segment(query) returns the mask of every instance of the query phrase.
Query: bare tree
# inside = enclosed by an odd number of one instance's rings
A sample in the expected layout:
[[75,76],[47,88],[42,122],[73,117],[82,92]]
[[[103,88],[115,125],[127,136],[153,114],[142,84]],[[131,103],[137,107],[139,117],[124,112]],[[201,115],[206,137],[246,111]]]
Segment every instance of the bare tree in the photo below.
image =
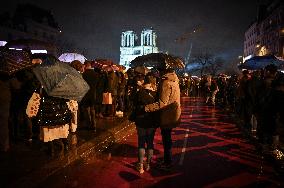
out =
[[206,52],[202,52],[198,54],[194,55],[193,60],[193,62],[197,63],[198,64],[199,64],[200,77],[201,75],[201,78],[206,70],[206,67],[210,65],[214,60],[213,56],[210,52],[209,54],[206,50]]
[[213,76],[217,75],[218,71],[220,71],[222,68],[224,64],[224,60],[222,58],[218,57],[216,58],[215,58],[211,61],[209,61],[206,67],[207,72]]

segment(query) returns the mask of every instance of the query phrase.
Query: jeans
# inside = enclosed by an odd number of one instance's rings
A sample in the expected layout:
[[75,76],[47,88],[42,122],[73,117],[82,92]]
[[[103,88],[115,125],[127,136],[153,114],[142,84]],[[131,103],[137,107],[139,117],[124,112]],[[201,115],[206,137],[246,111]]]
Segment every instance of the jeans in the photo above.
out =
[[143,128],[137,127],[138,141],[138,146],[139,150],[141,148],[145,148],[145,144],[147,144],[147,148],[148,150],[150,149],[154,149],[154,144],[153,144],[155,132],[156,130],[156,128]]
[[163,143],[164,151],[164,163],[169,164],[173,163],[172,162],[172,151],[171,153],[172,147],[172,140],[171,136],[172,128],[161,128],[162,139]]

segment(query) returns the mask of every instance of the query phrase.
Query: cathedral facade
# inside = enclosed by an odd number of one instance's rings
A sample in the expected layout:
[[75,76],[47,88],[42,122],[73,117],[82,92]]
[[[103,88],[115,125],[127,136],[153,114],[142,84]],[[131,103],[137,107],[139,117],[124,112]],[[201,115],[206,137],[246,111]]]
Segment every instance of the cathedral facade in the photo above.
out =
[[157,36],[156,32],[152,29],[144,29],[141,33],[140,41],[140,45],[139,43],[137,34],[133,31],[126,31],[122,32],[121,38],[120,55],[120,65],[122,65],[128,68],[129,68],[129,65],[132,60],[139,56],[144,55],[151,53],[158,53],[157,40]]

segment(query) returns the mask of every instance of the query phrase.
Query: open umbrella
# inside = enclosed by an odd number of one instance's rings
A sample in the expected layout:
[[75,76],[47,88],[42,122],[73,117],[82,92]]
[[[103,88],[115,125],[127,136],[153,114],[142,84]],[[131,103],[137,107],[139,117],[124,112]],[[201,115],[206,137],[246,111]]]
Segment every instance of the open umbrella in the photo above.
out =
[[94,68],[97,68],[102,69],[103,66],[107,65],[111,65],[115,64],[111,61],[106,59],[96,59],[93,64],[92,64]]
[[134,68],[134,71],[141,74],[145,75],[151,71],[146,67],[144,66],[138,66]]
[[83,63],[87,60],[83,55],[76,53],[62,53],[64,54],[60,55],[58,59],[61,61],[70,63],[75,60],[77,60],[81,62],[82,63]]
[[167,54],[159,53],[152,53],[150,54],[144,55],[136,57],[135,59],[130,62],[130,66],[132,67],[141,66],[152,67],[166,69],[172,68],[175,69],[180,69],[184,68],[184,64],[180,58],[172,56]]
[[120,71],[124,69],[124,67],[120,65],[116,64],[114,64],[111,60],[103,59],[97,59],[93,65],[94,68],[98,68],[108,72],[113,71]]
[[120,67],[118,65],[114,64],[112,65],[104,65],[102,66],[102,70],[109,72],[114,71],[119,71],[120,69]]
[[277,69],[282,69],[284,66],[284,61],[280,60],[274,56],[272,55],[268,56],[255,56],[247,60],[242,64],[241,64],[237,67],[240,69],[244,69],[253,70],[262,69],[266,67],[267,65],[272,64],[279,68]]
[[32,59],[29,53],[21,50],[15,50],[1,49],[0,52],[0,74],[9,76],[23,69],[28,68],[34,65],[32,62]]
[[43,63],[33,69],[33,71],[47,93],[50,96],[73,100],[81,101],[81,100],[87,92],[89,90],[89,86],[78,72],[68,64],[51,59],[47,58]]

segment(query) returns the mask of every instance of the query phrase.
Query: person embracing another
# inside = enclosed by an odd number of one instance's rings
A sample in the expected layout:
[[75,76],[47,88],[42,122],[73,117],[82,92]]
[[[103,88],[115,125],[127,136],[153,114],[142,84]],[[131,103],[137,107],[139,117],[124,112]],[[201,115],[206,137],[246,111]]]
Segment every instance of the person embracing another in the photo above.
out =
[[[154,150],[154,137],[158,123],[156,117],[157,112],[144,112],[144,105],[149,104],[156,102],[156,79],[150,75],[146,75],[144,83],[141,87],[136,93],[133,99],[134,109],[133,111],[134,115],[134,121],[136,125],[137,132],[138,138],[138,162],[136,167],[139,173],[144,173],[144,169],[149,172]],[[145,154],[147,159],[144,164]]]
[[181,110],[180,99],[180,95],[179,80],[176,74],[173,69],[160,68],[159,73],[160,71],[161,79],[160,84],[158,90],[158,102],[153,103],[145,106],[145,111],[150,112],[159,111],[159,126],[161,129],[162,138],[164,151],[164,159],[159,168],[166,170],[172,168],[172,137],[171,139],[172,129],[175,128],[180,122]]

